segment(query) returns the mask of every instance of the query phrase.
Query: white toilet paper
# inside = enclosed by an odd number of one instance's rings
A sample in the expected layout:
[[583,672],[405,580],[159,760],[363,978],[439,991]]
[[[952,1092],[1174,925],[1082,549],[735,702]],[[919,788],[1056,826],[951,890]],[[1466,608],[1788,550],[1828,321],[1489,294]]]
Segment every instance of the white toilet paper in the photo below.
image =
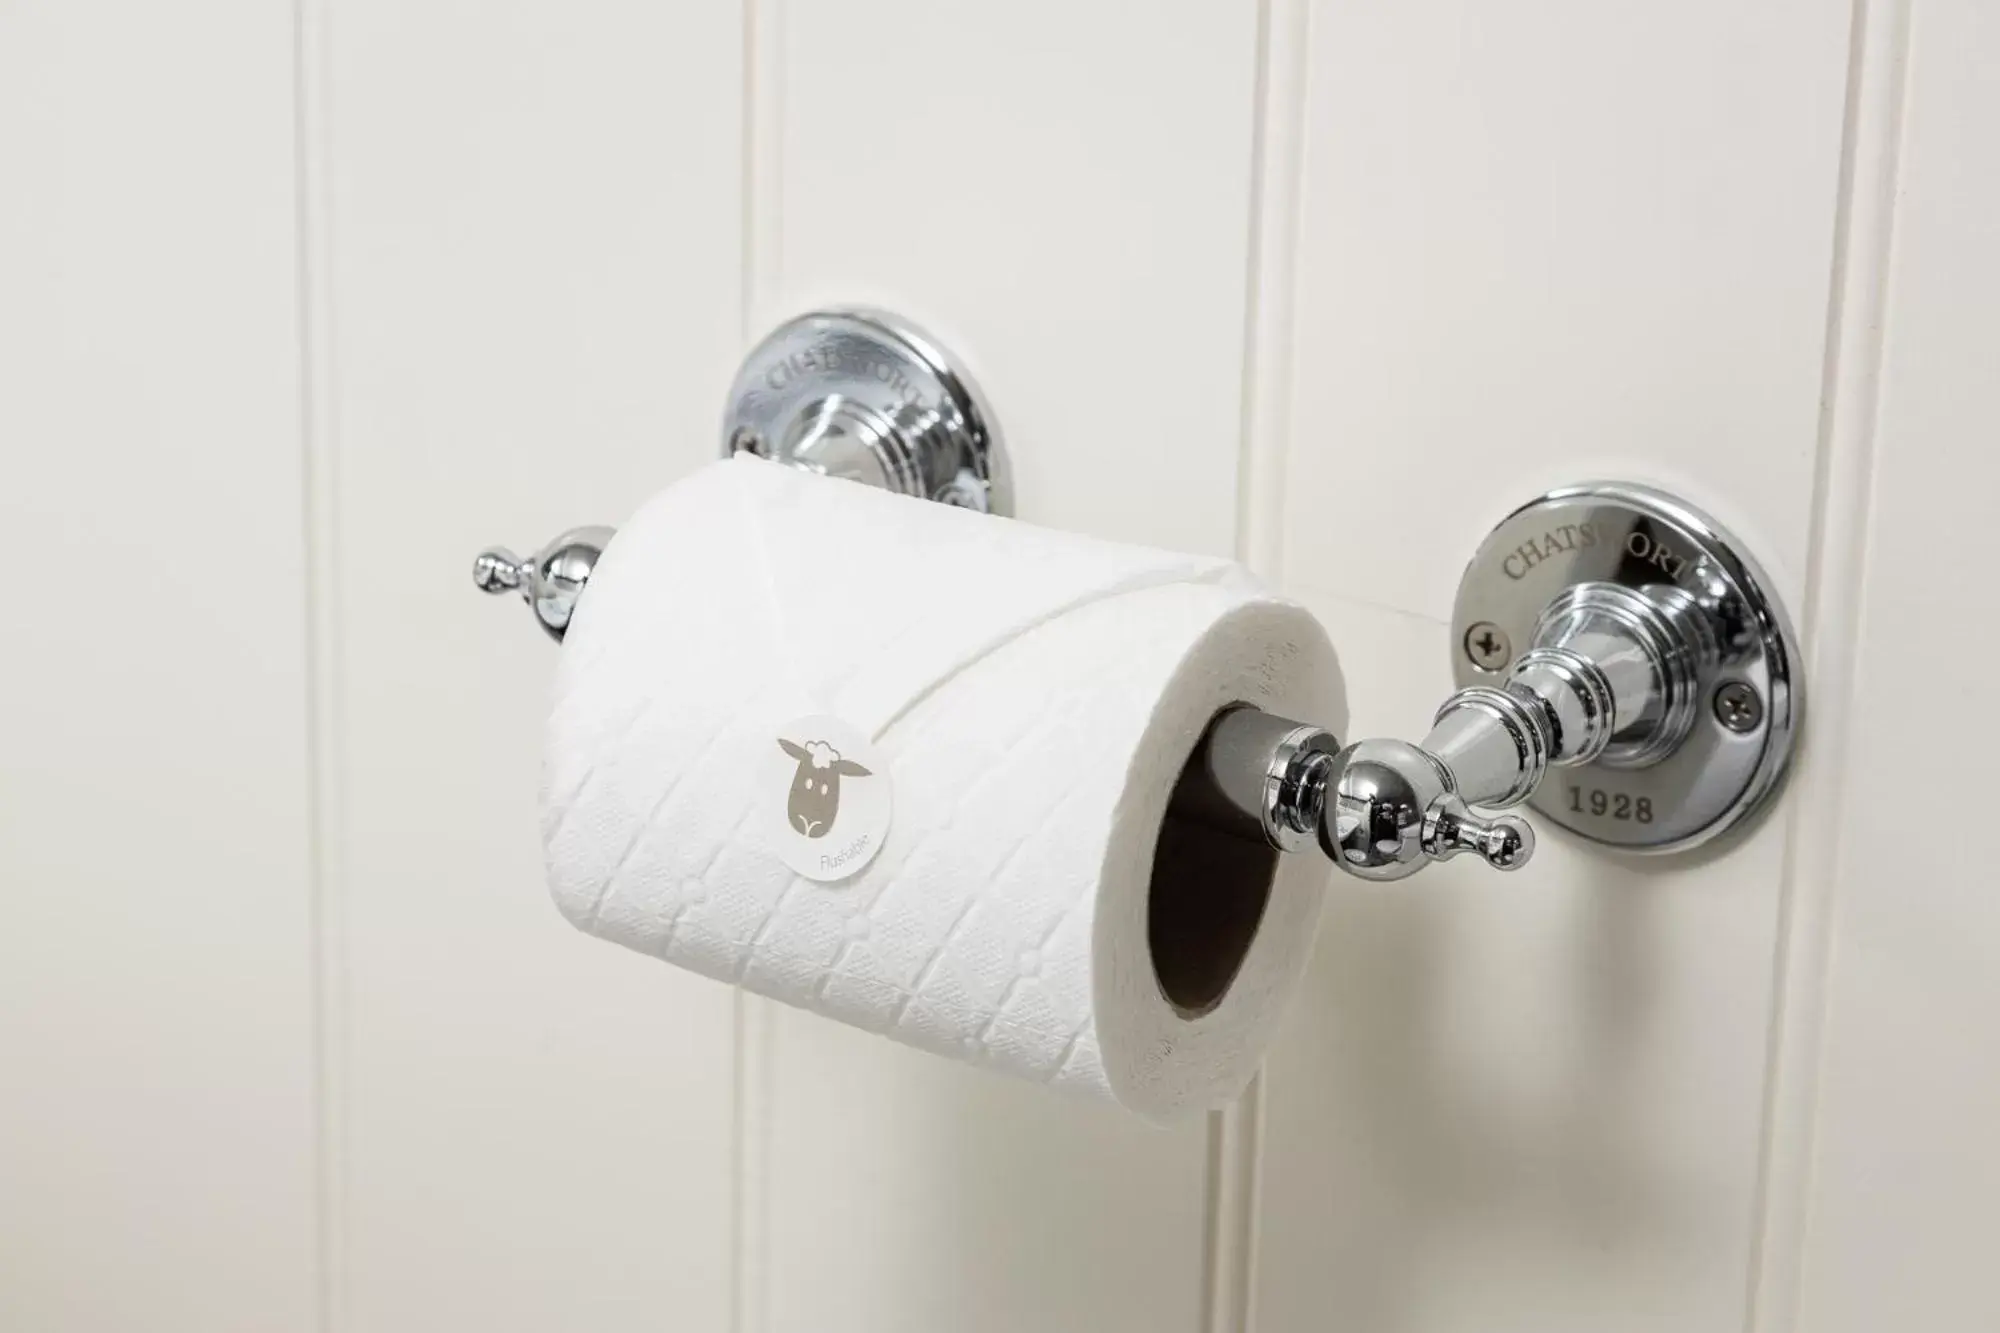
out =
[[1114,1100],[1151,1119],[1166,1119],[1232,1098],[1252,1074],[1308,957],[1327,871],[1318,856],[1277,857],[1262,918],[1227,992],[1200,1012],[1169,1002],[1156,975],[1147,932],[1155,848],[1172,786],[1205,725],[1218,710],[1241,701],[1339,729],[1345,725],[1334,655],[1318,623],[1228,561],[1111,544],[896,496],[746,458],[714,464],[657,496],[614,540],[596,568],[563,647],[547,744],[543,826],[552,891],[565,915],[587,932],[949,1057]]

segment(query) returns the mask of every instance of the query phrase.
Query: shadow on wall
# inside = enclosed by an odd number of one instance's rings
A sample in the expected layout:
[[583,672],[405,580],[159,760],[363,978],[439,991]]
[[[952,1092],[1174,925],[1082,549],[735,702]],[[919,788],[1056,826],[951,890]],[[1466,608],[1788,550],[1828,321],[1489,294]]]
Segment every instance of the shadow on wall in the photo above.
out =
[[795,1087],[842,1088],[841,1096],[799,1100],[773,1087],[767,1263],[785,1278],[767,1285],[773,1304],[766,1321],[774,1328],[869,1329],[881,1333],[927,1330],[1093,1329],[1093,1333],[1155,1333],[1196,1328],[1203,1280],[1205,1121],[1160,1131],[1138,1122],[1129,1113],[936,1057],[825,1018],[772,1004],[784,1080]]
[[[1665,885],[1645,868],[1598,863],[1588,875],[1541,875],[1495,883],[1491,870],[1467,865],[1432,868],[1418,885],[1385,891],[1336,880],[1307,987],[1293,1011],[1278,1079],[1311,1082],[1317,1098],[1288,1085],[1281,1103],[1294,1118],[1308,1105],[1326,1116],[1318,1127],[1293,1123],[1266,1139],[1265,1180],[1285,1172],[1284,1196],[1296,1205],[1303,1189],[1321,1191],[1313,1206],[1328,1225],[1310,1238],[1265,1236],[1265,1245],[1312,1246],[1327,1289],[1340,1291],[1340,1316],[1376,1333],[1438,1325],[1435,1304],[1506,1292],[1506,1310],[1488,1309],[1505,1327],[1539,1307],[1541,1294],[1511,1290],[1517,1273],[1550,1271],[1520,1261],[1525,1252],[1575,1257],[1570,1268],[1617,1270],[1621,1255],[1690,1249],[1708,1245],[1691,1189],[1661,1157],[1634,1053],[1643,1049],[1659,980],[1646,943]],[[1592,1276],[1584,1270],[1562,1304],[1588,1302]],[[1302,1133],[1318,1135],[1323,1147],[1294,1162]],[[1547,932],[1523,940],[1523,916],[1551,923]],[[1494,913],[1515,917],[1512,931],[1481,923]]]

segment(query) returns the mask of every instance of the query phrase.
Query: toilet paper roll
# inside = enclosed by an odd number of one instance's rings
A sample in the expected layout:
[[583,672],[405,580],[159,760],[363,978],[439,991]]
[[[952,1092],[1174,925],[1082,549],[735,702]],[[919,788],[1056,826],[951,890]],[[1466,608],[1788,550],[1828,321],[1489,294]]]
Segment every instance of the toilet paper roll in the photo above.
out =
[[1320,857],[1283,856],[1167,818],[1170,790],[1208,722],[1238,702],[1342,728],[1343,702],[1331,646],[1315,620],[1228,561],[1094,541],[739,458],[712,465],[654,498],[605,550],[564,641],[547,741],[542,824],[551,886],[561,910],[586,932],[939,1054],[1114,1101],[1160,1121],[1230,1099],[1250,1078],[1308,958],[1327,871]]

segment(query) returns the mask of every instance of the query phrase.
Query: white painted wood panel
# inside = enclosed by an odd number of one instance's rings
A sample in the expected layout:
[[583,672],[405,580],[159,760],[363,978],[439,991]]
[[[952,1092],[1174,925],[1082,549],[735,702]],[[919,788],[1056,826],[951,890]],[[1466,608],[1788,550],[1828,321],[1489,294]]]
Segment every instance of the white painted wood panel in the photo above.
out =
[[[1283,480],[1282,528],[1270,547],[1288,586],[1319,608],[1343,650],[1357,733],[1420,734],[1450,683],[1446,619],[1462,563],[1499,515],[1548,485],[1618,474],[1677,488],[1739,528],[1795,603],[1807,561],[1845,83],[1849,16],[1823,5],[1490,6],[1441,0],[1404,6],[1319,6],[1312,10],[1295,285],[1289,434],[1258,438]],[[1675,1330],[1740,1326],[1750,1274],[1785,826],[1778,819],[1719,854],[1659,863],[1617,862],[1550,832],[1531,872],[1507,879],[1457,864],[1395,891],[1336,884],[1312,982],[1268,1068],[1257,1293],[1261,1328]]]
[[1501,7],[1470,0],[1422,0],[1394,7],[1319,5],[1313,12],[1302,242],[1297,272],[1300,390],[1286,514],[1288,569],[1365,568],[1358,598],[1444,619],[1471,543],[1499,516],[1539,489],[1606,473],[1681,487],[1745,529],[1786,591],[1799,587],[1807,536],[1847,52],[1848,12],[1816,1],[1627,6],[1560,0]]
[[314,1053],[298,376],[291,27],[284,8],[214,0],[167,6],[22,2],[0,5],[0,526],[10,554],[8,612],[0,636],[0,1290],[0,1328],[69,1332],[311,1328],[315,1313]]
[[[1019,515],[1036,522],[1164,545],[1229,552],[1237,539],[1237,467],[1257,18],[1252,4],[1167,6],[1144,17],[1112,5],[865,3],[793,4],[767,10],[757,53],[760,248],[753,261],[759,325],[815,302],[863,300],[908,313],[965,356],[993,404],[1014,465]],[[837,1028],[809,1015],[757,1005],[752,1141],[761,1145],[748,1307],[770,1333],[895,1333],[902,1330],[1194,1330],[1203,1320],[1206,1148],[1201,1125],[1164,1133]]]
[[733,997],[725,989],[574,934],[553,910],[542,883],[535,803],[546,682],[556,657],[520,604],[482,603],[467,577],[473,552],[497,540],[525,549],[578,522],[619,522],[650,493],[713,455],[720,402],[740,344],[741,16],[730,6],[505,3],[423,5],[340,0],[322,11],[322,95],[311,109],[316,149],[323,155],[328,403],[320,444],[337,491],[332,676],[338,687],[340,853],[334,919],[344,1057],[336,1071],[344,1329],[721,1329],[730,1316]]
[[[1991,736],[1983,716],[1991,678],[1993,590],[1985,584],[1994,486],[2000,301],[2000,186],[1991,169],[2000,95],[1991,74],[2000,52],[2000,14],[1975,0],[1926,0],[1909,7],[1893,235],[1882,303],[1882,358],[1873,433],[1872,487],[1859,604],[1843,800],[1820,834],[1837,840],[1829,864],[1833,932],[1797,1328],[1806,1333],[1894,1328],[1967,1330],[2000,1327],[2000,1285],[1993,1270],[2000,1220],[2000,1053],[1992,1028],[2000,1006],[2000,903],[1982,815]],[[1892,74],[1905,54],[1890,48],[1882,64]]]

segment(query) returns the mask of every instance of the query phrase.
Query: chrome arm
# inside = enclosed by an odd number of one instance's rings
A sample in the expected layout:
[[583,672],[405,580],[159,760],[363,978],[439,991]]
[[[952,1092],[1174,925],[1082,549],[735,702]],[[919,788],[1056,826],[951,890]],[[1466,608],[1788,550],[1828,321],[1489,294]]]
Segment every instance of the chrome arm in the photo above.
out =
[[[1173,813],[1243,837],[1259,836],[1281,851],[1297,851],[1315,842],[1336,864],[1367,879],[1395,879],[1414,872],[1422,863],[1472,851],[1497,868],[1511,870],[1525,863],[1535,847],[1532,829],[1517,817],[1482,818],[1461,798],[1453,772],[1430,750],[1398,740],[1369,740],[1343,748],[1327,731],[1246,706],[1224,712],[1212,723],[1176,785],[1171,804]],[[1399,867],[1384,874],[1376,863]]]
[[[1603,760],[1637,768],[1670,751],[1693,722],[1696,668],[1715,649],[1699,611],[1670,589],[1642,593],[1608,584],[1582,584],[1567,591],[1545,610],[1533,647],[1517,660],[1498,686],[1470,685],[1448,697],[1421,745],[1393,739],[1369,739],[1341,748],[1327,731],[1246,706],[1226,711],[1212,723],[1175,791],[1174,810],[1210,824],[1258,833],[1282,851],[1298,851],[1314,840],[1341,869],[1364,879],[1390,882],[1467,851],[1499,870],[1519,869],[1534,854],[1534,831],[1516,815],[1481,815],[1476,807],[1504,808],[1528,799],[1551,768]],[[548,635],[560,641],[613,529],[599,526],[568,530],[527,560],[499,547],[481,552],[474,564],[474,583],[488,593],[520,591]]]
[[[1295,845],[1301,830],[1315,829],[1323,851],[1345,871],[1370,881],[1397,881],[1434,862],[1472,851],[1497,870],[1516,870],[1531,858],[1536,842],[1530,825],[1514,815],[1483,815],[1478,808],[1506,808],[1530,798],[1551,768],[1600,762],[1629,769],[1643,767],[1674,751],[1698,713],[1697,671],[1717,651],[1710,625],[1694,601],[1669,586],[1637,591],[1609,583],[1583,583],[1566,590],[1545,608],[1532,646],[1495,685],[1470,685],[1448,697],[1420,745],[1393,739],[1366,739],[1327,756],[1326,745],[1300,736],[1294,724],[1247,708],[1225,715],[1211,728],[1205,751],[1237,766],[1246,752],[1258,755],[1262,786],[1226,802],[1242,828],[1254,817],[1273,846]],[[1228,784],[1212,779],[1194,788],[1176,808],[1199,817],[1212,817]]]

